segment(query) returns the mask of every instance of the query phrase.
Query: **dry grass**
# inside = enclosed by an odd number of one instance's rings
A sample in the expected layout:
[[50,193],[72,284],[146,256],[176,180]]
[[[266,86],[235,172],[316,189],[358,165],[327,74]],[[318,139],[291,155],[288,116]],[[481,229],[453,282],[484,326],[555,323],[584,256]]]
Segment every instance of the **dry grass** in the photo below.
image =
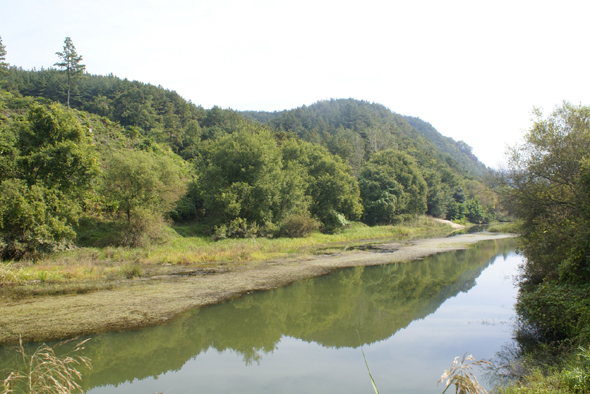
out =
[[442,383],[446,385],[446,387],[442,394],[446,392],[451,385],[455,385],[455,393],[462,394],[487,394],[487,392],[479,383],[472,371],[474,366],[478,366],[486,364],[491,365],[489,361],[477,360],[471,355],[466,357],[465,353],[459,362],[459,357],[455,358],[449,370],[445,370],[438,383]]
[[[87,368],[92,369],[90,361],[87,357],[75,355],[56,356],[54,348],[71,341],[64,341],[53,347],[43,344],[38,347],[33,354],[29,355],[24,350],[21,337],[16,351],[21,354],[22,364],[20,370],[12,371],[3,381],[3,390],[1,394],[24,392],[34,394],[68,394],[78,391],[82,392],[80,384],[76,381],[83,379],[81,374],[76,367],[84,364]],[[77,352],[84,349],[85,340],[76,345],[73,352]]]

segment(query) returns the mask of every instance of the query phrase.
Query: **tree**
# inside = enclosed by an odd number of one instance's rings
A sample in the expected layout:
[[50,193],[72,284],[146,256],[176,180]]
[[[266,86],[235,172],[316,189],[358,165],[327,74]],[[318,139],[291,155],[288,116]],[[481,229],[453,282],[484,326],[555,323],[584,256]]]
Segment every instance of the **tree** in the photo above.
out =
[[8,73],[7,69],[9,65],[5,60],[7,52],[6,53],[6,48],[3,44],[0,36],[0,73],[6,74]]
[[70,95],[71,89],[77,79],[81,77],[85,70],[86,66],[80,63],[82,60],[82,56],[78,55],[70,37],[66,37],[63,52],[55,52],[60,57],[62,61],[54,64],[54,65],[59,67],[66,73],[68,86],[67,91],[67,108],[70,109]]
[[174,159],[173,155],[159,154],[143,151],[115,152],[107,161],[104,175],[102,192],[108,205],[116,212],[124,215],[126,221],[124,237],[121,241],[125,245],[136,246],[141,244],[146,236],[153,239],[158,238],[157,230],[161,227],[163,216],[182,197],[186,190],[184,175],[184,170],[179,161]]
[[333,232],[339,230],[346,223],[346,219],[351,220],[358,220],[361,216],[363,208],[361,203],[358,183],[352,175],[352,169],[337,156],[331,154],[323,147],[299,140],[294,139],[287,142],[281,146],[284,161],[298,165],[305,178],[306,184],[305,194],[310,197],[310,213],[321,221],[324,232]]
[[201,186],[205,209],[212,216],[221,220],[221,224],[237,231],[230,230],[227,235],[234,236],[257,235],[259,226],[262,234],[273,234],[284,218],[291,213],[305,209],[304,186],[298,170],[283,165],[281,151],[269,130],[252,123],[244,123],[240,131],[225,136],[213,142],[206,166],[202,171]]
[[0,258],[5,259],[19,259],[41,253],[49,253],[63,250],[71,246],[76,235],[71,225],[78,217],[78,206],[56,189],[50,189],[42,185],[28,186],[24,181],[17,179],[10,179],[0,183]]
[[425,214],[427,207],[427,185],[413,158],[402,152],[387,150],[376,154],[372,157],[361,172],[359,178],[360,190],[365,211],[363,220],[370,225],[379,223],[388,224],[399,220],[400,215],[412,215]]
[[64,111],[63,106],[57,104],[53,104],[48,107],[34,104],[29,112],[27,125],[20,130],[19,140],[20,150],[19,165],[22,170],[22,175],[29,185],[41,183],[50,188],[56,188],[68,194],[77,196],[89,186],[91,179],[97,175],[98,167],[97,156],[87,131],[79,122],[72,113]]
[[0,139],[0,219],[0,256],[4,259],[17,259],[41,253],[47,253],[65,249],[71,245],[76,235],[72,227],[77,221],[81,211],[81,202],[98,170],[95,150],[91,144],[85,130],[71,112],[66,112],[60,104],[47,107],[35,104],[31,108],[27,118],[2,131]]
[[572,105],[566,102],[545,120],[541,111],[536,110],[534,123],[525,136],[525,142],[509,151],[509,169],[505,175],[504,185],[504,195],[513,206],[522,222],[521,230],[524,254],[527,258],[525,269],[526,282],[536,285],[546,279],[576,281],[590,281],[590,107]]
[[514,147],[508,152],[509,168],[503,174],[503,196],[512,206],[520,220],[520,250],[526,258],[520,278],[520,290],[517,302],[517,309],[521,317],[558,339],[566,337],[586,344],[590,338],[590,309],[588,305],[590,273],[590,107],[564,103],[545,118],[539,109],[534,112],[534,123],[525,135],[523,143]]

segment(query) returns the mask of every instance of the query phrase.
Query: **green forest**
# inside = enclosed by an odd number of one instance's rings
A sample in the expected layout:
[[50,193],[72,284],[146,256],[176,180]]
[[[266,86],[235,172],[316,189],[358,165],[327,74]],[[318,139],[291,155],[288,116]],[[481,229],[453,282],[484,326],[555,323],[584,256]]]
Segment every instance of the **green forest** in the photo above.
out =
[[169,225],[192,223],[195,231],[214,239],[264,237],[301,237],[317,230],[331,235],[356,222],[372,225],[394,225],[423,214],[462,222],[485,223],[507,215],[498,202],[498,195],[483,182],[489,170],[472,155],[469,145],[441,136],[431,125],[419,119],[401,116],[378,104],[351,99],[328,100],[282,112],[242,112],[216,107],[205,109],[160,86],[108,76],[88,74],[71,40],[67,38],[62,52],[57,52],[55,68],[26,70],[4,63],[0,86],[0,224],[0,252],[3,259],[16,260],[79,246],[140,246],[164,241]]

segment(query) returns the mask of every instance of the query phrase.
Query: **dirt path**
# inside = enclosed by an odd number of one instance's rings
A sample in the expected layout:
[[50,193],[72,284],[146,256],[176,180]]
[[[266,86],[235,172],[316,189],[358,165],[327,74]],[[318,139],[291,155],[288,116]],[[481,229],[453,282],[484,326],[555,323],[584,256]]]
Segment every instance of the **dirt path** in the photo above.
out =
[[230,272],[199,277],[163,278],[130,281],[130,285],[85,294],[38,297],[19,300],[2,300],[0,307],[0,344],[15,343],[20,333],[25,341],[45,341],[101,332],[134,329],[162,323],[184,311],[222,302],[256,290],[266,290],[286,285],[304,279],[329,273],[339,268],[377,265],[398,262],[407,262],[438,253],[462,249],[472,244],[485,240],[506,238],[511,236],[503,234],[477,233],[444,238],[427,239],[387,244],[379,244],[369,251],[351,251],[333,254],[262,263],[252,267]]

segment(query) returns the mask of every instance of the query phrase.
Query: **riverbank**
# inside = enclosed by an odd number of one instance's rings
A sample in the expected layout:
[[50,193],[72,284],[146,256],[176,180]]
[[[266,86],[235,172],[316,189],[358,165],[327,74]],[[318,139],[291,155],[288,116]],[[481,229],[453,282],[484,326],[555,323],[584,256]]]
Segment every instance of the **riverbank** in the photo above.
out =
[[128,281],[123,285],[82,294],[68,294],[18,299],[4,298],[0,306],[0,344],[15,343],[21,334],[24,341],[46,341],[108,331],[136,329],[162,323],[189,309],[200,308],[235,298],[253,291],[267,290],[287,285],[296,281],[327,274],[340,268],[377,265],[416,260],[434,254],[463,249],[480,241],[512,237],[506,234],[476,233],[444,238],[424,239],[391,243],[368,244],[363,248],[352,250],[328,251],[324,254],[300,256],[245,265],[228,272],[204,273],[189,273],[185,275],[162,275]]

